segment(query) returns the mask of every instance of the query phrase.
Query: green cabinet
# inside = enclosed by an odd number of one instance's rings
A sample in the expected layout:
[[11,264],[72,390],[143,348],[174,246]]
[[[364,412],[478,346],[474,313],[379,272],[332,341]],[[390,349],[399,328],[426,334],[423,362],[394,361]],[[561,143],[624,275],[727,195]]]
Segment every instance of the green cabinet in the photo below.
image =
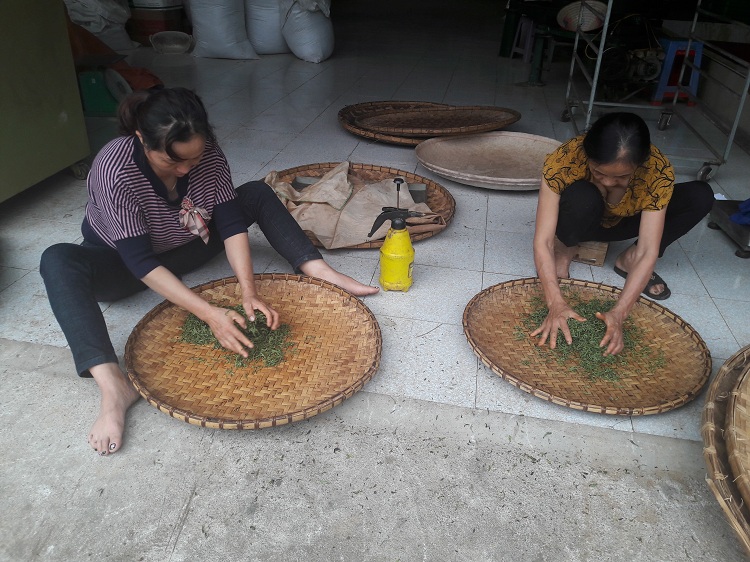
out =
[[65,18],[63,0],[0,0],[0,135],[0,202],[87,157],[90,150]]

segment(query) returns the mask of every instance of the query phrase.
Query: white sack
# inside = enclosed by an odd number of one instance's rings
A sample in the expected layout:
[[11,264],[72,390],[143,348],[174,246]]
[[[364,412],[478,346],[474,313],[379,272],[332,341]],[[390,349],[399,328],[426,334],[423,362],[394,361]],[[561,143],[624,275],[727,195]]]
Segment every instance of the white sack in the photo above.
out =
[[297,0],[298,4],[304,9],[309,11],[313,11],[318,10],[323,12],[327,16],[325,17],[330,17],[330,8],[331,0]]
[[248,39],[245,27],[244,0],[190,0],[189,7],[195,43],[193,55],[199,57],[235,59],[258,59],[259,57]]
[[244,0],[247,35],[257,54],[275,54],[291,52],[281,32],[281,14],[280,0]]
[[[332,23],[327,15],[319,9],[322,4],[330,14],[329,3],[325,3],[320,0],[282,0],[282,34],[292,52],[299,58],[309,62],[318,63],[326,59],[332,54],[334,47],[334,35]],[[311,11],[304,6],[312,6],[315,11]]]

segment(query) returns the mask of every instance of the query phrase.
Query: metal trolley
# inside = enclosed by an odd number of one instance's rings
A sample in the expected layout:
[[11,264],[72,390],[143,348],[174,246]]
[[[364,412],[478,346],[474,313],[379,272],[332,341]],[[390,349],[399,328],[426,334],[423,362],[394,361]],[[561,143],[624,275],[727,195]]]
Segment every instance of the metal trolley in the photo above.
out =
[[[576,135],[590,127],[594,106],[657,110],[661,112],[658,123],[658,130],[667,130],[674,115],[694,134],[710,153],[709,157],[697,158],[680,155],[668,155],[673,159],[700,162],[697,179],[708,180],[713,176],[716,168],[726,162],[735,137],[750,85],[750,64],[696,34],[697,23],[706,18],[747,28],[750,26],[703,9],[698,0],[672,101],[668,108],[659,105],[597,100],[597,93],[601,76],[602,59],[605,53],[612,9],[615,0],[609,0],[606,5],[606,12],[602,12],[589,2],[582,0],[581,5],[566,91],[565,107],[561,119],[572,123]],[[697,92],[683,83],[687,70],[724,88],[737,99],[737,109],[731,125],[726,124],[725,120],[719,117],[697,96]],[[702,135],[695,128],[677,105],[680,98],[689,100],[690,105],[696,105],[710,123],[726,136],[726,144],[723,149],[716,148]],[[724,81],[712,76],[705,68],[705,63],[697,64],[689,55],[699,43],[702,47],[702,61],[709,60],[739,77],[744,83],[743,88],[737,89],[727,86]],[[581,24],[587,11],[596,15],[603,21],[602,29],[595,35],[581,30]],[[584,61],[579,54],[579,47],[583,44],[597,55],[592,76]],[[591,90],[587,99],[580,95],[576,81],[576,70],[580,71]],[[575,121],[580,107],[584,109],[582,127]]]

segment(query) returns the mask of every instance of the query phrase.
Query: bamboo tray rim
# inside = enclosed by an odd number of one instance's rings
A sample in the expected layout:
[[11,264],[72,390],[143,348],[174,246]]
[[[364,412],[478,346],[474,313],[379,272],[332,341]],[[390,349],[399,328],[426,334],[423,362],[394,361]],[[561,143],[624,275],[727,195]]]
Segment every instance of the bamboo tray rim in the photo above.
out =
[[748,416],[747,403],[750,381],[750,365],[741,372],[729,397],[725,420],[724,437],[730,466],[734,482],[745,504],[750,506],[750,450],[747,431],[750,420]]
[[[696,345],[703,362],[697,381],[680,395],[660,400],[654,403],[625,406],[615,406],[582,400],[571,393],[570,397],[562,393],[549,392],[525,380],[533,377],[526,373],[515,372],[499,364],[491,357],[492,350],[483,349],[477,341],[472,327],[473,309],[494,292],[515,287],[538,288],[541,282],[539,278],[524,278],[501,283],[488,287],[472,298],[465,308],[463,316],[464,332],[471,347],[484,364],[503,379],[521,390],[541,399],[563,406],[578,410],[602,414],[635,416],[656,414],[668,411],[683,405],[695,398],[706,384],[711,372],[711,356],[706,344],[697,332],[686,322],[678,316],[664,307],[642,296],[636,302],[677,324]],[[599,283],[574,279],[560,279],[561,286],[586,288],[600,291],[604,296],[608,294],[615,297],[623,291],[619,288]]]
[[[399,109],[395,108],[376,110],[354,118],[354,126],[380,134],[402,137],[430,137],[451,136],[487,132],[503,128],[520,120],[521,114],[517,111],[509,108],[494,106],[448,106],[446,107],[425,107]],[[409,118],[416,122],[410,125],[402,125]],[[446,121],[445,125],[439,125],[440,121]]]
[[[347,291],[331,283],[320,279],[294,274],[265,273],[254,275],[257,284],[264,282],[284,282],[293,286],[299,283],[308,287],[315,287],[314,291],[319,294],[329,293],[342,298],[347,310],[353,313],[346,316],[345,326],[355,321],[359,327],[364,321],[369,331],[367,346],[372,349],[372,354],[361,361],[368,366],[362,372],[353,376],[351,382],[346,386],[339,388],[336,393],[308,407],[271,416],[226,418],[208,415],[176,406],[168,400],[157,398],[155,390],[144,384],[134,366],[136,362],[134,348],[141,333],[150,321],[169,309],[181,310],[177,306],[166,300],[156,306],[143,317],[133,330],[128,339],[125,351],[125,360],[128,377],[142,397],[151,405],[170,416],[195,425],[217,429],[258,429],[282,425],[306,419],[330,409],[338,405],[358,391],[369,381],[378,369],[382,350],[382,338],[377,319],[367,306],[359,299]],[[236,277],[227,277],[192,287],[193,292],[200,293],[214,289],[238,285]],[[314,312],[318,303],[313,303],[307,307],[307,313]],[[283,369],[283,367],[271,367],[268,369]],[[261,285],[260,296],[264,296]],[[314,387],[309,393],[317,392]]]
[[[425,140],[415,147],[415,154],[421,165],[427,169],[444,178],[467,185],[495,190],[516,191],[525,191],[538,190],[541,183],[541,172],[545,155],[557,148],[561,143],[556,139],[533,134],[511,131],[491,131],[469,135],[436,137]],[[487,170],[482,172],[472,171],[472,161],[486,161],[492,159],[498,162],[509,162],[511,166],[515,158],[508,158],[509,147],[515,147],[519,151],[525,151],[523,155],[527,159],[530,153],[539,154],[538,167],[524,177],[501,176],[499,172],[491,173]],[[455,149],[457,153],[452,160],[443,158],[445,150]]]
[[701,434],[703,441],[703,457],[707,469],[706,482],[720,506],[727,521],[742,545],[746,554],[750,556],[750,511],[735,481],[728,453],[726,420],[728,412],[728,404],[740,378],[747,376],[750,371],[750,344],[740,349],[722,365],[708,388],[701,417]]
[[417,101],[401,101],[397,100],[389,101],[371,101],[348,105],[340,109],[338,113],[338,121],[344,129],[353,134],[364,138],[396,145],[409,146],[415,146],[425,139],[419,137],[407,137],[383,134],[357,126],[355,121],[359,116],[388,107],[396,108],[453,107],[449,105],[435,102]]

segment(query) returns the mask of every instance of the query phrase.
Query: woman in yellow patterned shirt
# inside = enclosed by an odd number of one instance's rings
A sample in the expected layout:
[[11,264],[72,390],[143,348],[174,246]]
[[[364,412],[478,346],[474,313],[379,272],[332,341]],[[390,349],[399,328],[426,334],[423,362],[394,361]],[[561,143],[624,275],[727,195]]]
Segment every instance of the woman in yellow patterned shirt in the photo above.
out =
[[692,229],[710,210],[714,200],[712,188],[705,182],[697,181],[675,184],[673,167],[668,160],[650,141],[649,129],[643,119],[633,113],[618,112],[607,114],[595,122],[587,133],[564,143],[548,156],[544,164],[537,211],[534,241],[534,259],[549,311],[547,318],[531,336],[539,336],[539,344],[549,341],[554,349],[559,329],[569,344],[573,341],[566,321],[570,318],[584,321],[566,302],[560,290],[558,280],[569,276],[570,263],[577,253],[579,243],[586,241],[613,241],[637,238],[636,242],[619,255],[615,262],[615,272],[625,278],[624,288],[613,308],[596,316],[608,326],[601,344],[605,355],[618,354],[624,347],[622,325],[641,292],[652,299],[661,300],[668,298],[671,292],[661,277],[654,272],[655,263],[669,245]]

